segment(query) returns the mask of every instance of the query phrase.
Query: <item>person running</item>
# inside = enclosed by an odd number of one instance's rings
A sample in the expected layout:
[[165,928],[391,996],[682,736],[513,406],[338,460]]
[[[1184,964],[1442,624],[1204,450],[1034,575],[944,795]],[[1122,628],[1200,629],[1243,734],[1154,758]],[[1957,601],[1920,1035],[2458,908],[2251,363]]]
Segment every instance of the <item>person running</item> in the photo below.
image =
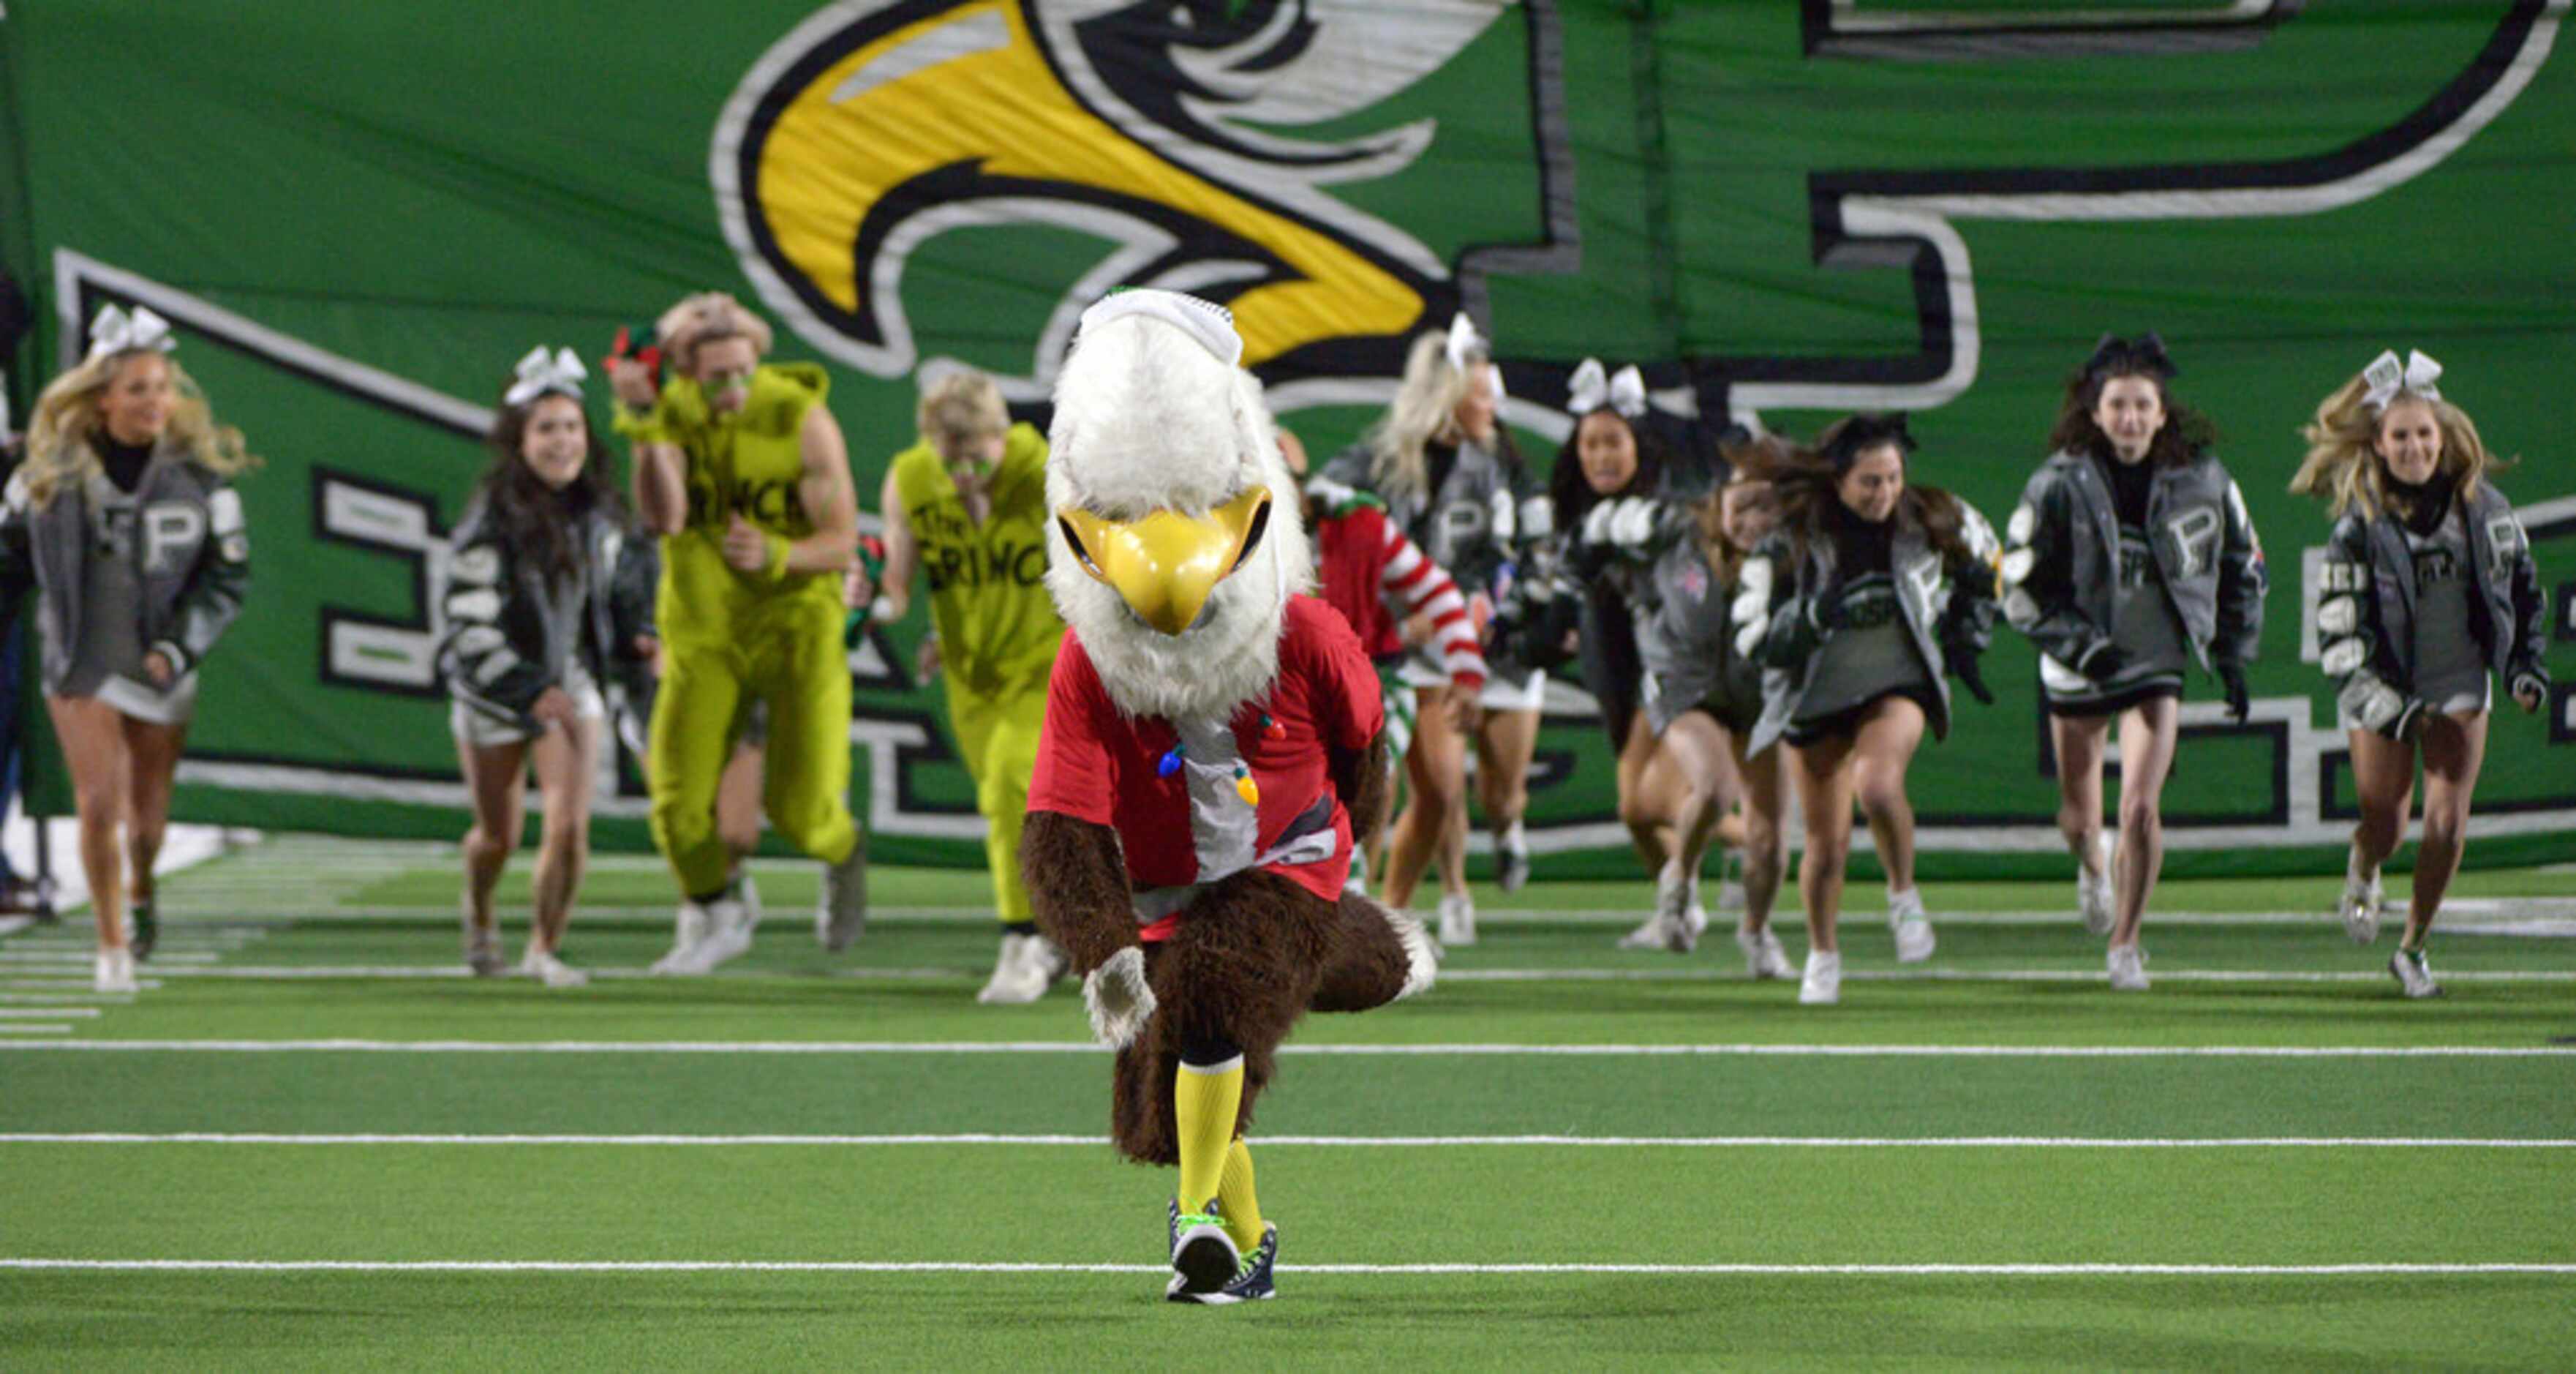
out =
[[[1488,345],[1462,313],[1446,333],[1425,333],[1414,340],[1396,399],[1364,441],[1331,459],[1321,476],[1379,497],[1400,529],[1457,580],[1473,606],[1489,617],[1533,543],[1549,534],[1553,518],[1498,418],[1503,389]],[[1384,895],[1390,905],[1406,906],[1423,871],[1437,859],[1443,892],[1438,909],[1443,944],[1475,943],[1475,908],[1465,874],[1467,829],[1465,752],[1471,735],[1478,757],[1479,799],[1495,835],[1498,885],[1513,891],[1527,879],[1529,855],[1523,820],[1546,674],[1482,686],[1473,731],[1458,729],[1454,685],[1437,663],[1419,652],[1398,676],[1416,693],[1416,726],[1406,758],[1407,801],[1395,827]]]
[[863,567],[851,570],[850,599],[871,603],[870,619],[887,624],[907,614],[916,574],[927,570],[934,623],[920,650],[919,674],[943,678],[948,712],[986,824],[987,857],[1002,934],[995,967],[976,1000],[990,1005],[1034,1002],[1068,970],[1066,957],[1038,929],[1019,869],[1018,850],[1052,669],[1065,629],[1043,584],[1046,564],[1045,437],[1029,424],[1012,424],[996,384],[982,373],[959,369],[929,385],[918,404],[919,442],[892,459],[880,495],[886,558],[882,580],[873,587]]
[[[2215,430],[2202,416],[2172,400],[2167,383],[2178,373],[2158,335],[2149,332],[2132,341],[2106,335],[2067,385],[2050,441],[2053,454],[2031,478],[2009,524],[2001,572],[2006,617],[2036,643],[2061,800],[2057,823],[2078,864],[2078,908],[2088,932],[2109,938],[2106,959],[2111,988],[2134,992],[2149,987],[2138,931],[2163,858],[2160,796],[2175,757],[2184,674],[2195,661],[2220,678],[2232,717],[2242,723],[2251,708],[2245,670],[2258,654],[2266,582],[2262,553],[2238,487],[2210,450]],[[2116,722],[2120,738],[2120,819],[2116,849],[2102,833],[2102,775],[2106,741]]]
[[640,363],[612,363],[621,409],[616,426],[635,443],[637,511],[664,543],[656,615],[663,665],[647,742],[651,829],[683,893],[674,954],[712,940],[714,957],[691,960],[708,967],[748,948],[752,916],[734,878],[737,857],[716,825],[717,790],[751,704],[766,706],[772,745],[766,760],[763,804],[773,828],[825,866],[815,932],[825,948],[839,951],[859,936],[865,919],[865,838],[847,807],[851,689],[842,636],[841,575],[855,556],[856,506],[842,433],[824,405],[829,379],[817,364],[763,364],[772,337],[768,325],[725,294],[711,292],[688,297],[660,318],[655,334],[673,373],[657,390]]
[[2403,839],[2420,756],[2426,795],[2408,918],[2388,968],[2407,998],[2441,995],[2425,956],[2428,933],[2462,855],[2471,799],[2486,747],[2493,677],[2502,678],[2517,706],[2536,713],[2549,698],[2540,585],[2528,535],[2487,474],[2498,466],[2468,415],[2437,389],[2441,366],[2418,351],[2401,360],[2390,350],[2326,398],[2303,433],[2310,446],[2289,490],[2324,500],[2333,516],[2315,619],[2322,669],[2339,683],[2338,714],[2348,736],[2360,806],[2340,909],[2348,935],[2361,944],[2377,938],[2381,864]]
[[534,769],[544,819],[535,876],[532,924],[519,970],[553,988],[581,987],[589,975],[564,963],[558,952],[586,866],[593,780],[607,711],[601,688],[618,650],[610,600],[627,532],[606,448],[589,426],[581,401],[585,369],[569,349],[550,354],[541,346],[520,359],[488,440],[494,456],[450,537],[438,664],[453,702],[450,719],[475,820],[463,841],[465,961],[477,977],[496,977],[507,970],[498,948],[492,892],[520,836],[527,774]]
[[1764,665],[1764,710],[1753,728],[1748,757],[1784,740],[1807,837],[1799,880],[1810,936],[1800,1002],[1825,1005],[1838,1001],[1842,969],[1837,926],[1855,799],[1866,815],[1888,883],[1889,918],[1899,963],[1923,962],[1934,953],[1936,938],[1914,879],[1913,813],[1906,791],[1906,770],[1926,728],[1941,739],[1950,724],[1949,676],[1957,676],[1981,702],[1992,702],[1976,667],[1994,618],[1996,540],[1981,515],[1945,491],[1908,482],[1908,456],[1916,447],[1901,413],[1850,416],[1823,431],[1816,455],[1784,463],[1775,478],[1781,525],[1745,565],[1735,612],[1738,649]]
[[148,309],[110,306],[96,315],[84,359],[45,387],[32,413],[24,460],[7,484],[0,520],[0,601],[14,608],[31,586],[38,597],[42,691],[72,779],[83,865],[98,933],[93,983],[102,993],[136,990],[135,965],[157,942],[153,866],[165,835],[172,787],[192,715],[203,661],[238,615],[250,580],[243,508],[229,480],[255,465],[238,430],[217,423],[202,392],[175,359],[169,323]]
[[1735,937],[1751,978],[1771,979],[1795,976],[1769,916],[1785,866],[1785,787],[1778,751],[1746,752],[1763,707],[1761,667],[1735,647],[1731,613],[1747,558],[1778,523],[1771,478],[1790,450],[1776,439],[1729,444],[1723,452],[1730,476],[1716,493],[1680,508],[1688,518],[1654,525],[1612,508],[1606,520],[1612,540],[1633,529],[1646,536],[1619,544],[1621,556],[1644,567],[1643,592],[1634,605],[1635,636],[1641,667],[1638,726],[1681,780],[1673,853],[1658,876],[1655,915],[1622,945],[1689,952],[1707,921],[1688,894],[1724,815],[1741,802],[1745,905]]

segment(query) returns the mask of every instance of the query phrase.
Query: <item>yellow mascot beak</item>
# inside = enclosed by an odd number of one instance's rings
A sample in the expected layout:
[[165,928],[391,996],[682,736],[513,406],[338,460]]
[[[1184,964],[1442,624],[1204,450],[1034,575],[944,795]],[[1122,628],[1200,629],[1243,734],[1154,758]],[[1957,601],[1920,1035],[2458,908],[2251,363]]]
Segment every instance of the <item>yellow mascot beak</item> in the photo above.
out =
[[1069,507],[1058,512],[1060,524],[1085,572],[1116,590],[1141,619],[1162,633],[1177,636],[1195,623],[1217,584],[1234,571],[1266,526],[1272,497],[1268,487],[1256,486],[1202,518],[1158,510],[1134,522],[1112,522],[1083,509]]

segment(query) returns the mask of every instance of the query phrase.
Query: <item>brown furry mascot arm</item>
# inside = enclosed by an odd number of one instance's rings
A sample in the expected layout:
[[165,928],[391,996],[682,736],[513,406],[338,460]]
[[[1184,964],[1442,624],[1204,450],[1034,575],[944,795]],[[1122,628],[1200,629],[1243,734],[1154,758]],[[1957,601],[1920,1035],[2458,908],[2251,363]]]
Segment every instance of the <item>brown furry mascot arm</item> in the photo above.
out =
[[1116,830],[1054,811],[1032,810],[1026,817],[1020,852],[1020,867],[1036,920],[1044,934],[1067,953],[1077,974],[1087,975],[1123,949],[1138,946],[1132,894]]
[[1382,727],[1365,748],[1355,754],[1333,750],[1330,769],[1332,782],[1349,815],[1355,847],[1365,850],[1388,817],[1392,802],[1391,747],[1387,733]]

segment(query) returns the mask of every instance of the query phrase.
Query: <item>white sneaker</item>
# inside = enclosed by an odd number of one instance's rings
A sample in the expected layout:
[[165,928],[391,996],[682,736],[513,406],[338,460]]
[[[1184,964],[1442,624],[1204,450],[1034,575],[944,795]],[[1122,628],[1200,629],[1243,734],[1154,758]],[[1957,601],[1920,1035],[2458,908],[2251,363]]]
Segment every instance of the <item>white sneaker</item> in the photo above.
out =
[[2147,959],[2139,945],[2132,944],[2109,946],[2107,953],[2107,965],[2110,988],[2117,991],[2147,991],[2151,983],[2143,970]]
[[2432,977],[2424,953],[2420,950],[2410,954],[2401,947],[2392,956],[2388,969],[2399,983],[2404,995],[2412,1000],[2443,996],[2443,989]]
[[1936,938],[1918,889],[1910,888],[1901,893],[1890,893],[1888,919],[1895,941],[1897,961],[1902,964],[1920,963],[1929,959],[1935,950]]
[[706,940],[712,928],[712,920],[708,907],[691,900],[680,905],[675,923],[675,942],[671,949],[648,970],[656,976],[690,975],[706,971],[696,966],[696,948]]
[[986,985],[977,993],[976,1002],[984,1004],[1023,1004],[1037,1001],[1069,968],[1069,959],[1041,934],[1004,934],[1001,939],[996,965]]
[[2339,904],[2339,911],[2348,937],[2358,944],[2372,944],[2378,932],[2382,895],[2380,875],[2374,871],[2365,876],[2358,871],[2357,856],[2348,861],[2347,879]]
[[1659,875],[1657,887],[1657,917],[1663,924],[1667,942],[1665,948],[1672,953],[1689,953],[1694,949],[1698,935],[1705,927],[1706,919],[1703,911],[1695,928],[1691,922],[1691,900],[1694,876],[1677,859],[1667,861]]
[[1755,980],[1786,979],[1796,975],[1796,970],[1786,958],[1785,951],[1776,933],[1766,926],[1759,934],[1738,928],[1734,939],[1745,959],[1748,975]]
[[1811,950],[1808,955],[1798,1001],[1807,1005],[1830,1005],[1838,1002],[1841,977],[1841,963],[1838,952],[1833,953]]
[[1527,883],[1530,871],[1531,856],[1522,822],[1514,822],[1503,831],[1498,840],[1496,851],[1497,885],[1505,892],[1517,891]]
[[498,977],[509,970],[499,950],[496,928],[488,926],[479,926],[474,923],[470,895],[460,898],[463,958],[471,973],[478,978]]
[[2116,857],[2116,846],[2108,833],[2098,836],[2096,847],[2102,868],[2098,877],[2079,868],[2077,880],[2078,906],[2086,930],[2097,937],[2110,935],[2116,922],[2116,892],[2113,867]]
[[860,831],[849,854],[840,863],[825,867],[815,921],[816,940],[826,951],[837,952],[847,949],[863,932],[866,918],[866,834]]
[[519,967],[520,972],[541,982],[550,989],[576,988],[588,984],[589,974],[565,964],[553,952],[541,950],[532,944],[527,948]]
[[678,971],[691,974],[703,974],[748,952],[752,945],[755,913],[738,895],[721,899],[708,905],[709,933],[691,951],[685,968]]
[[137,989],[134,958],[129,946],[98,949],[94,970],[94,991],[101,993],[135,993]]
[[1673,932],[1669,931],[1665,918],[1658,912],[1647,917],[1640,925],[1621,937],[1617,943],[1617,948],[1641,950],[1665,950],[1673,943]]
[[1471,894],[1463,893],[1445,893],[1438,904],[1438,937],[1442,946],[1470,946],[1476,943],[1476,911]]

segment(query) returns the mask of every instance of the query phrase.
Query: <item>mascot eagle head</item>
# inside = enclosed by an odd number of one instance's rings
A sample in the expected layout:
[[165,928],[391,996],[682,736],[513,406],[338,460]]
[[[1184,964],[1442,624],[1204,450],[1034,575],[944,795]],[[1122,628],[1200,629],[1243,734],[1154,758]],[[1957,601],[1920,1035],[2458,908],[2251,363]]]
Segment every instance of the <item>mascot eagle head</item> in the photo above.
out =
[[1113,701],[1128,715],[1219,721],[1267,690],[1275,679],[1287,601],[1311,583],[1312,563],[1296,485],[1284,462],[1258,381],[1240,366],[1243,343],[1224,307],[1170,290],[1132,290],[1111,295],[1087,310],[1057,381],[1046,476],[1050,510],[1048,587],[1061,615],[1078,633]]

